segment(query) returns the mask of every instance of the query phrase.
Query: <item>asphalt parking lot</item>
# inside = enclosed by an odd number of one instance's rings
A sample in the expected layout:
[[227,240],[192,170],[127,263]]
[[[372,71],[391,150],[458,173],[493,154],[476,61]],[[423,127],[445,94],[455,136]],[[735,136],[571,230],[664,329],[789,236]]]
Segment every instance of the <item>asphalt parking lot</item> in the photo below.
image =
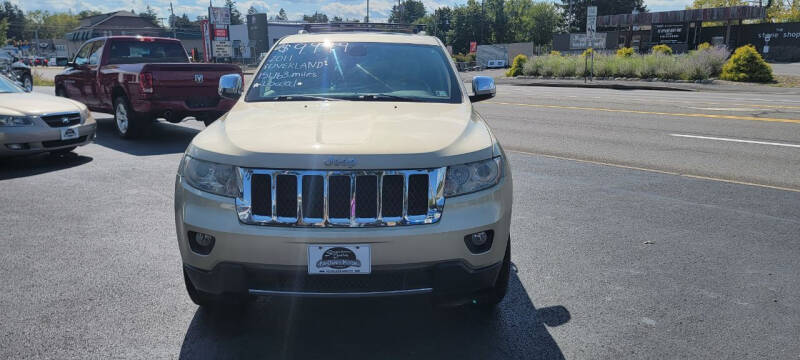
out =
[[[325,302],[263,299],[241,310],[215,314],[195,307],[185,293],[176,241],[172,198],[175,172],[186,145],[204,126],[198,122],[156,125],[144,140],[126,141],[114,137],[111,116],[100,114],[98,141],[60,159],[44,155],[0,161],[0,202],[5,213],[0,219],[0,269],[5,276],[0,286],[0,358],[27,358],[387,358],[553,359],[566,358],[737,358],[800,359],[800,180],[798,147],[757,143],[800,144],[800,100],[778,97],[757,104],[741,94],[709,95],[511,87],[501,86],[497,98],[477,106],[507,148],[514,173],[513,267],[511,292],[498,311],[485,315],[468,308],[436,312],[422,298],[390,301]],[[676,137],[669,134],[744,140],[751,142]]]

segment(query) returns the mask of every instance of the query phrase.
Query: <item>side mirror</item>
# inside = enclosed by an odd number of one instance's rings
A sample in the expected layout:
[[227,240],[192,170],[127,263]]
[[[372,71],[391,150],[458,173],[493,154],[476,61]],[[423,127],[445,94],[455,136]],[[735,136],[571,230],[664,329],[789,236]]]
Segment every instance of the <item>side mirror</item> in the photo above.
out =
[[492,98],[496,95],[496,89],[494,79],[490,77],[484,76],[475,76],[472,81],[472,85],[473,95],[470,96],[470,102],[477,102]]
[[226,74],[221,77],[219,81],[218,94],[223,98],[229,99],[236,100],[240,97],[243,91],[243,81],[241,75],[237,74]]

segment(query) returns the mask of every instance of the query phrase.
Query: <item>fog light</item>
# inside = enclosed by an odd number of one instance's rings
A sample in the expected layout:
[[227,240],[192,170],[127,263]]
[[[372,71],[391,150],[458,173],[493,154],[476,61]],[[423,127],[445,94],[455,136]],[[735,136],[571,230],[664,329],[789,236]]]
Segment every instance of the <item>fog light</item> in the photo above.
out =
[[215,243],[215,239],[213,236],[206,234],[192,231],[188,231],[188,240],[191,250],[199,254],[206,255],[210,253]]
[[21,143],[17,144],[6,144],[6,147],[12,150],[23,150],[28,148],[28,145],[24,143]]
[[487,251],[491,248],[492,244],[493,236],[493,230],[487,230],[467,235],[464,238],[465,244],[472,253],[482,253]]

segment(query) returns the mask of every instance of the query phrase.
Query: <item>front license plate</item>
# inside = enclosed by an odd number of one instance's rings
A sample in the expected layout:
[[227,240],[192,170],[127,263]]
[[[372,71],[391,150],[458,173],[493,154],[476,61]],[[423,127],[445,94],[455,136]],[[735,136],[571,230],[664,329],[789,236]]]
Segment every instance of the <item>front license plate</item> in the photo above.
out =
[[60,130],[61,132],[61,140],[66,140],[75,139],[79,137],[79,133],[77,128],[64,128]]
[[308,245],[308,274],[369,274],[371,271],[371,254],[369,245]]

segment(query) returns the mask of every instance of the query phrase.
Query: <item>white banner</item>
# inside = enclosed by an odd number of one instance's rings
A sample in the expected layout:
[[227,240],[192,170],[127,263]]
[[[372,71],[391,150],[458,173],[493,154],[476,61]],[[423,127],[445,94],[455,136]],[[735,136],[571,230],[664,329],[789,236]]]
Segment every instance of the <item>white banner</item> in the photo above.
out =
[[228,58],[233,57],[232,41],[226,40],[213,40],[213,53],[214,57],[219,58]]
[[570,34],[570,49],[585,49],[591,47],[595,49],[605,49],[606,45],[606,39],[607,33],[595,33],[592,41],[588,40],[592,37],[585,34],[575,33]]

